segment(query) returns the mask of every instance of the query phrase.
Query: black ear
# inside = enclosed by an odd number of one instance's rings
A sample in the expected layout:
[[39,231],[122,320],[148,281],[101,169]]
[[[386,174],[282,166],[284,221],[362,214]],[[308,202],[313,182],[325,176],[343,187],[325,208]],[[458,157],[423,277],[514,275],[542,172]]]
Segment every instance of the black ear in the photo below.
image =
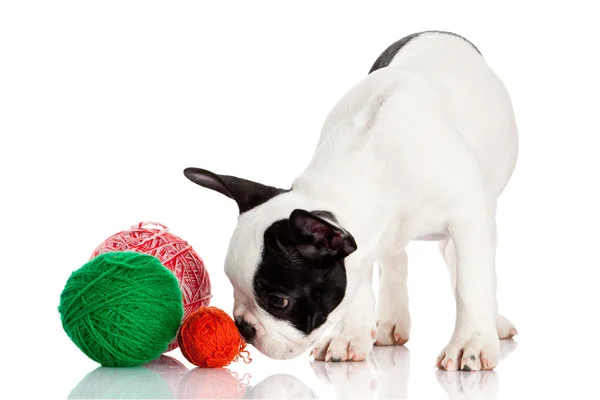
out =
[[210,171],[197,168],[185,168],[184,175],[190,180],[199,185],[216,191],[236,201],[239,208],[240,214],[245,212],[259,205],[264,203],[277,195],[285,192],[285,190],[276,188],[233,176],[223,175],[216,174]]
[[342,259],[354,252],[357,248],[356,242],[350,233],[338,227],[326,220],[306,210],[296,209],[291,214],[289,220],[289,225],[293,241],[298,245],[298,248],[303,256],[309,259],[316,260],[322,260],[328,258],[333,258]]

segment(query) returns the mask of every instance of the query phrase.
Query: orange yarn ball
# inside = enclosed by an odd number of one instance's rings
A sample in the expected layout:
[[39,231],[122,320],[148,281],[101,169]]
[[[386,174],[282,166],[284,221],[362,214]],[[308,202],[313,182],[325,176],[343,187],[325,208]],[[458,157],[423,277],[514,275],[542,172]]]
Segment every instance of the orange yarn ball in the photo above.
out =
[[178,342],[182,353],[188,361],[200,367],[222,367],[226,366],[242,357],[246,363],[251,361],[245,348],[246,344],[241,337],[235,323],[227,313],[215,307],[200,307],[197,311],[193,312],[183,321],[178,334]]

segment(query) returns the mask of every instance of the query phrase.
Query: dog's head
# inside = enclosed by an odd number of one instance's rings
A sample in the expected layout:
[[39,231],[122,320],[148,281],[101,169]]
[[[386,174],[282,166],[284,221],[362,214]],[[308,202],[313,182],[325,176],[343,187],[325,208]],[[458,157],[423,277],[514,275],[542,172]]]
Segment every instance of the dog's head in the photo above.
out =
[[237,202],[240,213],[237,226],[232,236],[225,262],[225,272],[234,287],[234,318],[241,335],[263,353],[270,357],[282,359],[295,357],[310,347],[319,337],[346,294],[346,273],[344,259],[358,248],[353,237],[338,224],[333,214],[322,210],[306,210],[297,206],[302,203],[293,191],[287,191],[231,176],[220,175],[198,168],[186,168],[184,175],[193,182],[223,194]]

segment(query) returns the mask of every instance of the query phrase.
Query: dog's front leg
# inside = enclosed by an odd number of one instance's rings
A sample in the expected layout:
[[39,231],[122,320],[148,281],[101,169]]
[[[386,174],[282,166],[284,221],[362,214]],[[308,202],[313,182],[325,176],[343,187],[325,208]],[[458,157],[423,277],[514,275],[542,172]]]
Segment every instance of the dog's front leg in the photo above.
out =
[[497,320],[495,259],[496,240],[495,235],[495,223],[493,215],[456,223],[450,227],[450,235],[455,247],[457,264],[456,269],[455,295],[456,301],[456,323],[454,332],[449,343],[443,350],[438,358],[438,367],[448,370],[459,370],[472,371],[493,369],[498,362],[499,350],[499,340],[496,328]]
[[315,346],[312,353],[316,360],[320,360],[337,362],[342,361],[362,361],[371,353],[376,334],[375,327],[375,302],[372,287],[373,266],[365,269],[364,273],[356,280],[357,289],[345,303],[345,312],[341,321],[333,328],[332,332],[319,340]]

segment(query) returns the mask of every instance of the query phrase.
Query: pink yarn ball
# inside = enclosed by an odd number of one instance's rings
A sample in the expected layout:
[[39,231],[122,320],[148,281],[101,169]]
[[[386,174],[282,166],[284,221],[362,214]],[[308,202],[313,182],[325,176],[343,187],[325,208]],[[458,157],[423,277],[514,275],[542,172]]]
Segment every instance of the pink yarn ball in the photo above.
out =
[[[110,237],[97,247],[90,258],[93,258],[103,253],[117,251],[134,251],[157,257],[163,265],[173,272],[179,282],[183,296],[184,318],[201,307],[209,305],[211,296],[211,286],[209,277],[202,260],[188,243],[177,236],[173,235],[166,226],[159,223],[144,222],[133,226],[131,229],[120,232]],[[178,347],[177,337],[169,346],[167,352]]]

